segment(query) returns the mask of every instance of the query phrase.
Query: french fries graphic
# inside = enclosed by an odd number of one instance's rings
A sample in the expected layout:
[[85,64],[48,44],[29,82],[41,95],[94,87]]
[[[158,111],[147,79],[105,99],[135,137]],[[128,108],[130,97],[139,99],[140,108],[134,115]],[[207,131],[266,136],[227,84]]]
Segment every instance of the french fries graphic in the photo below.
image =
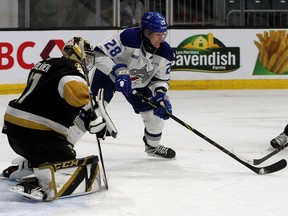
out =
[[259,40],[259,43],[258,41],[254,41],[254,43],[257,47],[259,51],[259,60],[263,67],[272,72],[278,74],[282,74],[286,72],[288,72],[288,38],[287,31],[285,30],[279,30],[277,31],[273,30],[268,31],[270,32],[266,31],[265,30],[263,34],[256,34]]

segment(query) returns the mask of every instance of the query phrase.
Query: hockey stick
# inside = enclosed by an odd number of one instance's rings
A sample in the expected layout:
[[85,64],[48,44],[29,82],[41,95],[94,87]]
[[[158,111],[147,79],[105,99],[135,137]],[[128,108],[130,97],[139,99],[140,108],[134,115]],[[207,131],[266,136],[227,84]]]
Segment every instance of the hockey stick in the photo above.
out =
[[258,159],[254,159],[251,161],[254,165],[258,165],[262,163],[268,159],[284,149],[288,146],[288,143],[284,144],[286,145],[281,146],[278,148],[274,150],[270,153],[267,155],[263,157]]
[[96,137],[98,146],[100,159],[103,172],[103,179],[105,187],[107,190],[109,189],[108,182],[105,169],[103,155],[102,156],[102,151],[99,138],[97,136],[96,134]]
[[[94,115],[97,116],[95,111],[92,107],[93,107],[93,100],[96,101],[96,100],[94,96],[90,91],[89,71],[87,67],[85,59],[82,61],[84,68],[84,73],[85,77],[89,90],[89,99],[91,104],[91,109]],[[100,141],[96,133],[96,138],[99,152],[100,160],[101,161],[101,165],[103,172],[103,179],[105,187],[107,190],[109,189],[108,182],[107,178],[106,173],[104,162],[101,146]]]
[[[200,132],[178,118],[166,111],[166,115],[189,130],[208,142],[220,150],[251,170],[257,174],[263,175],[266,174],[272,173],[280,170],[286,167],[287,163],[285,159],[283,159],[275,163],[268,166],[262,167],[256,167],[242,160],[234,154],[215,142]],[[133,89],[132,94],[143,100],[156,110],[157,106],[156,104],[155,104],[149,99],[140,93]]]

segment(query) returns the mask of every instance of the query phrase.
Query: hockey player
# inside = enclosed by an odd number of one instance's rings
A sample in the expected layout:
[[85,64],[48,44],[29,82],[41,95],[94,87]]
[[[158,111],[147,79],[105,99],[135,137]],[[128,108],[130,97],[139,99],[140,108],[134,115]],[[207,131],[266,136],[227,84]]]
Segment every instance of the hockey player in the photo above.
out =
[[280,148],[278,147],[285,145],[288,141],[288,125],[285,126],[287,127],[285,127],[283,132],[278,135],[277,137],[273,138],[270,142],[271,146],[276,149],[276,148]]
[[[145,127],[143,140],[145,144],[145,152],[150,156],[154,156],[164,158],[174,158],[176,154],[174,150],[159,144],[161,138],[164,125],[164,120],[167,120],[166,111],[172,114],[172,107],[168,97],[167,92],[169,85],[171,62],[173,59],[173,52],[168,43],[164,41],[167,30],[167,22],[161,13],[157,12],[146,12],[141,19],[141,26],[126,29],[118,35],[113,36],[101,43],[95,48],[96,54],[96,63],[97,67],[94,73],[91,86],[91,90],[94,95],[98,94],[99,89],[104,88],[104,99],[106,103],[110,102],[114,94],[115,90],[123,93],[127,100],[132,106],[136,113],[141,115]],[[147,97],[151,98],[151,100],[161,106],[161,107],[154,110],[146,103],[132,94],[132,89],[136,90]]]
[[[41,200],[52,200],[60,196],[68,195],[72,194],[76,191],[80,193],[90,191],[96,178],[99,173],[98,160],[97,156],[93,156],[76,160],[76,153],[74,149],[76,143],[87,130],[92,134],[96,133],[98,137],[104,138],[107,130],[111,130],[110,126],[106,124],[105,117],[99,109],[97,101],[91,106],[89,95],[89,87],[86,82],[84,73],[88,73],[95,65],[95,57],[93,48],[88,41],[80,37],[74,37],[65,44],[62,51],[63,56],[59,58],[49,58],[36,64],[31,70],[29,74],[26,87],[18,99],[10,101],[4,116],[4,124],[2,132],[6,134],[11,148],[19,155],[24,158],[14,160],[15,165],[11,166],[3,171],[2,175],[11,179],[22,179],[23,181],[12,188],[12,191],[19,193],[31,198]],[[66,171],[64,176],[74,177],[62,182],[55,182],[58,177],[63,179],[63,177],[56,176],[56,170],[58,175],[62,173],[58,170],[63,168],[70,168]],[[31,177],[25,178],[27,175],[35,173]],[[86,186],[79,189],[81,184]]]

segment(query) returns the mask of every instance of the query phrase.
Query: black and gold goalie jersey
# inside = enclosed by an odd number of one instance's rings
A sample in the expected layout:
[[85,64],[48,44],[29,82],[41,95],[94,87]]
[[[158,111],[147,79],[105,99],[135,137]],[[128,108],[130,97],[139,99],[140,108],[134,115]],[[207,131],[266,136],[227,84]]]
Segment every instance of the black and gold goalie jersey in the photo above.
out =
[[27,85],[20,97],[17,99],[10,101],[5,114],[4,119],[3,133],[7,133],[11,136],[17,136],[26,131],[31,131],[31,128],[34,132],[53,131],[65,136],[67,135],[69,126],[73,125],[73,121],[83,106],[89,103],[89,90],[85,78],[81,64],[73,60],[66,58],[51,58],[36,64],[31,70],[28,77]]

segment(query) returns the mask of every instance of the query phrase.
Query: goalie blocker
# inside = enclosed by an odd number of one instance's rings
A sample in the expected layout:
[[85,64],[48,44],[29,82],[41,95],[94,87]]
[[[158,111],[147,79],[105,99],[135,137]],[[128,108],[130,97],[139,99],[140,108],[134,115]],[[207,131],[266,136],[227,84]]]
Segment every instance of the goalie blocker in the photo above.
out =
[[58,198],[61,198],[71,196],[85,195],[86,194],[95,192],[99,190],[101,186],[100,170],[98,162],[98,156],[94,156],[54,163],[41,164],[38,168],[33,168],[34,174],[28,176],[21,179],[23,182],[20,183],[11,188],[10,191],[17,193],[34,200],[41,201],[52,201]]

